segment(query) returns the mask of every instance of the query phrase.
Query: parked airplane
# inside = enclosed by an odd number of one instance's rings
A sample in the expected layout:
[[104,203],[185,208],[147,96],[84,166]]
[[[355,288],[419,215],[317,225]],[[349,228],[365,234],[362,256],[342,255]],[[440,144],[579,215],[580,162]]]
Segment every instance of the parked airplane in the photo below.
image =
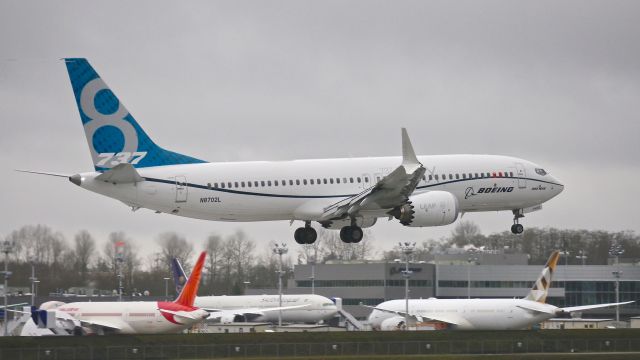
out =
[[374,309],[367,319],[374,330],[396,330],[404,328],[408,323],[410,327],[422,324],[429,324],[436,328],[445,327],[464,330],[503,330],[524,329],[548,319],[565,314],[592,309],[629,304],[635,301],[569,307],[561,308],[545,303],[548,292],[560,253],[554,250],[547,262],[540,276],[527,296],[522,299],[410,299],[407,313],[405,299],[386,301],[375,307],[365,306]]
[[294,238],[299,244],[311,244],[318,236],[311,224],[317,222],[326,228],[340,230],[340,238],[346,243],[358,243],[363,237],[362,228],[373,226],[379,218],[397,219],[402,225],[412,227],[442,226],[453,223],[461,213],[487,211],[512,211],[513,217],[512,233],[520,234],[524,228],[518,221],[526,213],[541,209],[541,204],[558,195],[564,186],[540,166],[529,161],[513,157],[488,155],[460,155],[416,156],[406,131],[402,128],[402,157],[381,157],[309,160],[212,163],[164,149],[156,145],[86,60],[82,58],[67,58],[65,62],[96,171],[71,175],[36,172],[41,174],[68,177],[71,182],[85,189],[122,201],[133,209],[148,208],[156,212],[216,221],[271,221],[280,220],[303,221],[305,226],[295,229]]
[[[32,315],[34,323],[39,323],[46,327],[55,327],[67,329],[75,334],[84,333],[104,334],[109,333],[138,334],[177,333],[205,320],[210,314],[206,311],[195,307],[194,302],[198,289],[206,253],[202,251],[193,269],[191,278],[187,282],[176,300],[172,302],[153,302],[149,301],[133,302],[76,302],[66,304],[62,302],[54,301],[43,303],[39,310],[35,310]],[[52,326],[48,322],[56,322],[56,325]]]
[[[253,295],[231,296],[197,296],[194,305],[210,312],[210,319],[220,319],[221,323],[244,322],[264,322],[277,323],[280,315],[283,322],[294,323],[316,323],[332,318],[338,313],[338,309],[333,301],[323,296],[312,294],[288,295],[283,294],[281,307],[279,295]],[[173,278],[178,293],[188,278],[178,260],[174,258],[172,262]]]

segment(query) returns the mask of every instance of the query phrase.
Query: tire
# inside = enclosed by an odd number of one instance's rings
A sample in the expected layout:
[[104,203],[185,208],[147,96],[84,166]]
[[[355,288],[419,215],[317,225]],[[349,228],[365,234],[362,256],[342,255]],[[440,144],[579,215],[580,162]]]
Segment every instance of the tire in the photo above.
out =
[[303,229],[305,230],[304,235],[305,239],[305,244],[312,244],[316,241],[317,237],[317,233],[315,229],[311,227],[310,227]]
[[524,230],[524,228],[522,224],[515,224],[515,233],[518,234],[522,234]]
[[516,229],[516,224],[513,224],[511,227],[511,231],[513,234],[517,234]]
[[363,229],[357,226],[352,226],[351,229],[351,242],[354,243],[359,243],[363,238]]
[[305,228],[301,227],[299,228],[297,228],[294,233],[294,237],[295,241],[299,244],[305,244],[306,234]]
[[351,243],[352,242],[351,237],[351,227],[349,226],[344,226],[340,231],[340,238],[343,242],[347,243]]

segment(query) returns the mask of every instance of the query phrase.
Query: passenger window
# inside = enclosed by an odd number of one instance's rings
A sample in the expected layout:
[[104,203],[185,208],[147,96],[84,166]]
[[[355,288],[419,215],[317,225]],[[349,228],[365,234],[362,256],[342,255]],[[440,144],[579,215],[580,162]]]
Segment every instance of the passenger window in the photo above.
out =
[[236,188],[240,187],[239,186],[238,182],[234,182],[234,187]]
[[455,176],[456,180],[460,179],[459,178],[459,174],[456,173]]
[[350,182],[350,183],[354,183],[354,179],[351,177],[349,178]]
[[514,176],[512,171],[511,173],[510,171],[510,176],[513,177]]
[[336,178],[336,183],[339,184],[340,182],[340,178]]
[[223,183],[221,183],[221,188],[225,188],[225,184]]
[[468,178],[467,177],[467,176],[464,172],[462,175],[463,180],[464,179]]
[[300,180],[298,179],[296,179],[296,185],[300,185]]
[[343,179],[343,183],[347,183],[347,179],[345,176]]
[[272,186],[272,182],[270,181],[268,181],[267,184],[268,186]]
[[227,183],[228,187],[228,188],[232,188],[232,183],[230,182]]
[[370,182],[369,181],[369,178],[368,177],[364,177],[365,184],[366,183]]
[[473,178],[473,174],[471,173],[468,174],[469,179]]
[[325,177],[323,180],[324,185],[325,184],[327,184],[327,180]]
[[378,182],[382,179],[380,178],[382,177],[378,176],[376,178]]
[[429,175],[429,181],[432,181],[433,180],[433,176],[431,175]]
[[264,187],[265,185],[265,181],[261,181],[261,186]]
[[315,180],[317,180],[316,184],[317,183],[319,186],[321,183],[321,179],[319,178]]
[[503,173],[501,172],[499,172],[498,175],[499,177],[503,177]]
[[243,180],[241,183],[241,187],[245,188],[243,187],[245,187],[245,183]]
[[289,180],[289,185],[293,185],[293,180]]
[[307,180],[305,179],[303,179],[303,185],[307,185]]
[[210,191],[211,187],[211,183],[207,183],[207,187]]
[[490,173],[488,171],[486,174],[486,177],[491,177]]
[[214,188],[218,188],[218,183],[214,183]]
[[278,186],[278,180],[274,180],[274,186]]
[[438,181],[439,179],[438,175],[436,173],[435,178],[435,180]]
[[361,183],[361,178],[359,177],[355,178],[357,179],[357,183]]
[[334,179],[333,178],[329,178],[330,183],[333,184],[334,183]]
[[314,185],[314,179],[313,179],[308,180],[310,181],[310,185]]
[[252,187],[252,182],[250,181],[248,181],[247,184],[248,187]]

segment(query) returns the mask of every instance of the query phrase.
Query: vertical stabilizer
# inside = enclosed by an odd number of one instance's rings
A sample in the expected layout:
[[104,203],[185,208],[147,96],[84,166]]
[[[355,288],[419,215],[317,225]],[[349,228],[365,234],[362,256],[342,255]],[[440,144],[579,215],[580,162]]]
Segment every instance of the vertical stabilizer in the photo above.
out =
[[206,256],[206,252],[202,251],[190,275],[188,280],[180,293],[178,297],[174,302],[181,305],[188,306],[193,306],[197,293],[199,286],[202,273],[202,269],[205,261]]
[[554,251],[550,256],[541,274],[535,283],[528,295],[523,299],[534,301],[541,303],[545,303],[548,294],[548,290],[551,284],[553,272],[555,271],[558,260],[560,255],[560,251]]
[[176,291],[176,294],[180,294],[188,279],[179,260],[176,258],[172,258],[171,265],[172,274],[175,287]]
[[104,171],[123,163],[129,163],[135,168],[169,165],[200,163],[204,161],[185,155],[166,150],[157,145],[146,133],[115,94],[111,90],[85,58],[65,58],[65,62],[91,154],[95,169],[99,171]]

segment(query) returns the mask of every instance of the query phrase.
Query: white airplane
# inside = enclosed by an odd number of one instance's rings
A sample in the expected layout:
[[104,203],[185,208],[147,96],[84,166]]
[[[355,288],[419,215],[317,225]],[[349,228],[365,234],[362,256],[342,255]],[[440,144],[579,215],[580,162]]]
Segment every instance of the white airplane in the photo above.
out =
[[388,157],[212,163],[163,149],[156,145],[86,60],[82,58],[69,58],[65,61],[94,165],[95,171],[71,175],[26,171],[41,174],[68,177],[71,182],[83,188],[121,201],[135,210],[142,208],[186,217],[218,221],[303,221],[305,226],[295,229],[294,238],[299,244],[311,244],[318,236],[311,224],[317,222],[326,228],[340,230],[340,238],[346,243],[358,243],[363,237],[362,228],[373,226],[379,218],[397,219],[403,226],[418,227],[449,225],[465,212],[496,211],[511,211],[514,216],[511,231],[518,234],[524,232],[519,220],[526,213],[541,209],[541,204],[558,195],[564,186],[540,166],[529,161],[513,157],[488,155],[460,155],[416,156],[406,131],[402,128],[402,157]]
[[[282,307],[280,301],[279,295],[208,296],[200,296],[196,297],[194,305],[210,312],[209,319],[220,319],[220,323],[248,322],[264,322],[277,323],[280,315],[283,322],[292,323],[317,323],[334,317],[338,312],[336,304],[331,300],[323,296],[312,294],[286,295],[282,294]],[[188,278],[179,262],[175,257],[172,261],[172,269],[175,286],[178,293]]]
[[548,292],[560,253],[556,251],[551,254],[540,276],[527,296],[522,299],[410,299],[407,313],[405,299],[386,301],[375,307],[365,306],[374,309],[367,319],[374,330],[397,330],[406,328],[407,323],[410,327],[422,327],[434,329],[448,328],[466,330],[511,330],[524,329],[548,319],[565,314],[592,309],[629,304],[635,301],[569,307],[561,308],[545,303]]
[[111,333],[134,334],[177,333],[205,320],[209,316],[208,312],[193,305],[198,289],[206,253],[202,251],[195,265],[190,279],[185,285],[177,299],[172,302],[151,301],[129,302],[76,302],[66,304],[62,302],[54,301],[43,303],[39,310],[35,310],[32,315],[34,323],[40,327],[63,328],[74,334],[104,334]]

